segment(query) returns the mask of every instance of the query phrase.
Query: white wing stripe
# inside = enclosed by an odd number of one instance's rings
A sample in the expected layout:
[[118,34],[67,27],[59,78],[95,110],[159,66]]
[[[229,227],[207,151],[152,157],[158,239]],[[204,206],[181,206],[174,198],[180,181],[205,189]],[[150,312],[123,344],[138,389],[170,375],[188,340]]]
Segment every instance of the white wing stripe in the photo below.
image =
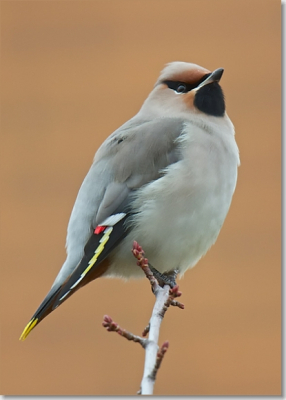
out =
[[99,224],[101,226],[113,226],[121,220],[126,216],[126,213],[119,213],[110,216],[104,220],[104,221]]

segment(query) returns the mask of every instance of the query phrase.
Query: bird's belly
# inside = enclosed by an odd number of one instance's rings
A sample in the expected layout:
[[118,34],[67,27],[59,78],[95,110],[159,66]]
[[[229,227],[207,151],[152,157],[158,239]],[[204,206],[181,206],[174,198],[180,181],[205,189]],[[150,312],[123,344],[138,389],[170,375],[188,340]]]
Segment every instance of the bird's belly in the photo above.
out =
[[218,235],[229,208],[236,181],[236,173],[232,171],[227,171],[223,168],[204,170],[207,176],[195,176],[184,162],[179,162],[170,168],[165,176],[139,190],[137,199],[134,204],[136,210],[140,210],[134,217],[134,228],[112,255],[112,263],[107,275],[118,275],[122,277],[138,276],[142,275],[131,252],[132,244],[135,239],[142,246],[149,261],[159,272],[166,272],[177,268],[182,274],[189,268],[193,267],[215,241]]

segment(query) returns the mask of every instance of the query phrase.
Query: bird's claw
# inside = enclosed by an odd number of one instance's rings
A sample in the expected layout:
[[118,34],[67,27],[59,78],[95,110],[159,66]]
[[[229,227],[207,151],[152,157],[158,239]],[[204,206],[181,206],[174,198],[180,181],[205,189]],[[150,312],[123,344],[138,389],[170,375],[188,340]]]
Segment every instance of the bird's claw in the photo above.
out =
[[176,279],[178,272],[177,270],[173,270],[169,272],[163,273],[161,273],[152,266],[149,263],[149,268],[150,268],[154,276],[158,282],[161,287],[168,285],[172,288],[176,286],[177,285],[176,280]]

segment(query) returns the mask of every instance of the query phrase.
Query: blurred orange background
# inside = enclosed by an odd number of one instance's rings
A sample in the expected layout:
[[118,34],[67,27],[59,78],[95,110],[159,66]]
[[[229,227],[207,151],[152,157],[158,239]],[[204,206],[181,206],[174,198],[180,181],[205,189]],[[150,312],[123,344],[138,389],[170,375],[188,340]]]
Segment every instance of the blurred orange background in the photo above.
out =
[[103,279],[94,282],[78,292],[40,324],[23,343],[18,341],[21,332],[48,291],[65,258],[65,237],[68,220],[79,187],[90,166],[95,152],[104,139],[139,110],[165,64],[177,60],[197,63],[211,70],[221,67],[226,68],[221,83],[225,93],[228,113],[236,128],[236,136],[241,155],[238,183],[229,214],[216,244],[193,270],[188,271],[180,282],[185,310],[169,309],[161,328],[160,343],[169,339],[170,347],[158,374],[155,390],[156,395],[279,395],[281,391],[281,359],[280,180],[281,176],[280,97],[280,7],[280,0],[100,0],[94,1],[1,1],[2,53],[2,144],[1,169],[2,182],[1,265],[1,357],[2,393],[8,395],[134,395],[140,387],[145,353],[140,347],[104,330],[101,325],[103,314],[109,314],[123,327],[139,335],[148,322],[154,302],[147,280],[125,282]]

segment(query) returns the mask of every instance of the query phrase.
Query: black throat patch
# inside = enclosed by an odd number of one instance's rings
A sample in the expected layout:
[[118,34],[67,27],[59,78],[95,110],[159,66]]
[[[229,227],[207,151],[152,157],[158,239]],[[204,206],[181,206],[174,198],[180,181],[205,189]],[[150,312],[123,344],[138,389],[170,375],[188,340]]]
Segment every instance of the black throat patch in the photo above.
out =
[[225,110],[225,104],[224,95],[222,90],[220,86],[217,82],[212,82],[214,83],[207,84],[198,90],[195,95],[194,102],[195,107],[206,114],[218,117],[224,116]]

